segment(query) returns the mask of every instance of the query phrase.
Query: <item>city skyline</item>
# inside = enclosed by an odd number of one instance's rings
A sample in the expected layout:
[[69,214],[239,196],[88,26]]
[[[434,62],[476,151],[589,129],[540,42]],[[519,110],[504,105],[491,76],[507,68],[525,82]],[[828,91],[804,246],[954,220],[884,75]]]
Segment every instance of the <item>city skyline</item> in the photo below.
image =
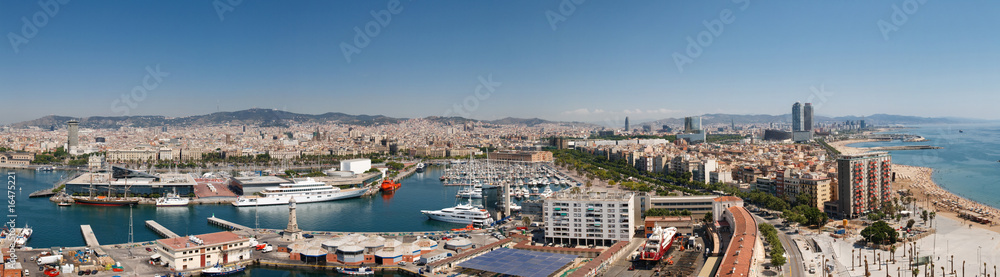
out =
[[234,6],[205,3],[146,3],[10,2],[0,13],[0,27],[9,39],[0,52],[0,90],[10,103],[34,103],[30,105],[11,105],[0,111],[0,124],[9,124],[52,115],[74,116],[159,115],[177,117],[262,107],[308,114],[337,112],[407,118],[448,115],[487,120],[509,117],[588,122],[618,122],[628,116],[632,123],[713,113],[744,114],[784,114],[789,102],[814,102],[816,116],[891,114],[934,117],[1000,119],[991,107],[1000,97],[989,92],[1000,85],[986,80],[999,70],[993,63],[1000,40],[984,36],[999,19],[992,18],[1000,4],[988,2],[931,2],[909,7],[902,1],[843,3],[761,3],[736,0],[705,3],[631,2],[627,5],[600,2],[430,3],[402,1],[352,3],[241,3]]

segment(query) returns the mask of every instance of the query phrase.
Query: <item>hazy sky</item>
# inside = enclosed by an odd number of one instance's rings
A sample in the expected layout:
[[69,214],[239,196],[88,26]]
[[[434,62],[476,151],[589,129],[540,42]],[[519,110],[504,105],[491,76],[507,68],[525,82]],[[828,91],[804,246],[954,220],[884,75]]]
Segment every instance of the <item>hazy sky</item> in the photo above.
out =
[[488,120],[510,116],[595,122],[619,120],[627,114],[635,121],[711,113],[784,114],[795,101],[814,102],[818,116],[863,115],[878,113],[999,119],[1000,55],[1000,1],[579,1],[256,1],[70,1],[66,3],[2,0],[0,4],[0,29],[7,39],[0,48],[0,123],[11,123],[51,115],[84,116],[121,114],[182,116],[260,107],[315,114],[329,111],[407,117],[456,115]]

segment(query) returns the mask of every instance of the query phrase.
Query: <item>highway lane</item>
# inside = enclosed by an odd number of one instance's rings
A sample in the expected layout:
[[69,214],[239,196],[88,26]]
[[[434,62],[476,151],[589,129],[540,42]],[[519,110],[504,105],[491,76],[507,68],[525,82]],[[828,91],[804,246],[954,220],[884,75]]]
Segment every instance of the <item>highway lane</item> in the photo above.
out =
[[[787,262],[782,268],[783,276],[798,277],[804,277],[806,272],[803,264],[804,262],[798,248],[794,244],[789,236],[784,231],[779,228],[777,230],[778,236],[787,255]],[[780,223],[780,219],[773,220],[769,220],[762,218],[755,213],[752,214],[758,222],[765,222],[774,226],[778,223]]]

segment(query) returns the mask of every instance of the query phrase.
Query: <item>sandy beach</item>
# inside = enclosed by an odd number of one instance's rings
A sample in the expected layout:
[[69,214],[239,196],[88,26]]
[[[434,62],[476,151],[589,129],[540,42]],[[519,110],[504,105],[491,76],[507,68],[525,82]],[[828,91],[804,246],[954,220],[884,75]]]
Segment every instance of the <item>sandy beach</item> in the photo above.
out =
[[[1000,209],[976,202],[956,195],[942,188],[932,180],[933,169],[929,168],[897,164],[893,164],[892,169],[896,176],[896,180],[893,184],[893,190],[908,190],[916,200],[916,204],[924,209],[931,211],[936,211],[937,215],[944,216],[977,228],[981,228],[1000,233],[1000,225],[992,224],[986,225],[973,222],[960,218],[958,212],[963,210],[974,211],[995,222],[1000,214]],[[871,141],[873,140],[846,140],[828,143],[843,154],[854,153],[862,153],[867,151],[866,149],[846,146],[848,144]]]

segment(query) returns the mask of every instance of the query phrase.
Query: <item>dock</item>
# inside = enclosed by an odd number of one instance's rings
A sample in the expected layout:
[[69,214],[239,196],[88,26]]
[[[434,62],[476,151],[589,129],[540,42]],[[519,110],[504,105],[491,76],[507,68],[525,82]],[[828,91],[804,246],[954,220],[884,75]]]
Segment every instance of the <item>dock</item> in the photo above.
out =
[[101,247],[90,225],[81,225],[81,230],[85,240],[87,247],[95,251],[99,257],[108,255]]
[[65,178],[54,184],[52,188],[43,189],[33,192],[29,194],[29,198],[42,197],[49,197],[57,194],[57,189],[59,189],[69,181],[83,174],[81,173],[77,173],[72,175],[67,178]]
[[81,230],[85,240],[86,246],[93,249],[97,249],[101,246],[100,245],[90,225],[81,225]]
[[146,227],[150,229],[159,235],[165,238],[176,238],[181,237],[176,234],[153,220],[146,220],[145,223]]
[[212,225],[218,226],[232,231],[247,230],[253,230],[251,228],[234,223],[224,220],[213,216],[208,218],[208,223]]

